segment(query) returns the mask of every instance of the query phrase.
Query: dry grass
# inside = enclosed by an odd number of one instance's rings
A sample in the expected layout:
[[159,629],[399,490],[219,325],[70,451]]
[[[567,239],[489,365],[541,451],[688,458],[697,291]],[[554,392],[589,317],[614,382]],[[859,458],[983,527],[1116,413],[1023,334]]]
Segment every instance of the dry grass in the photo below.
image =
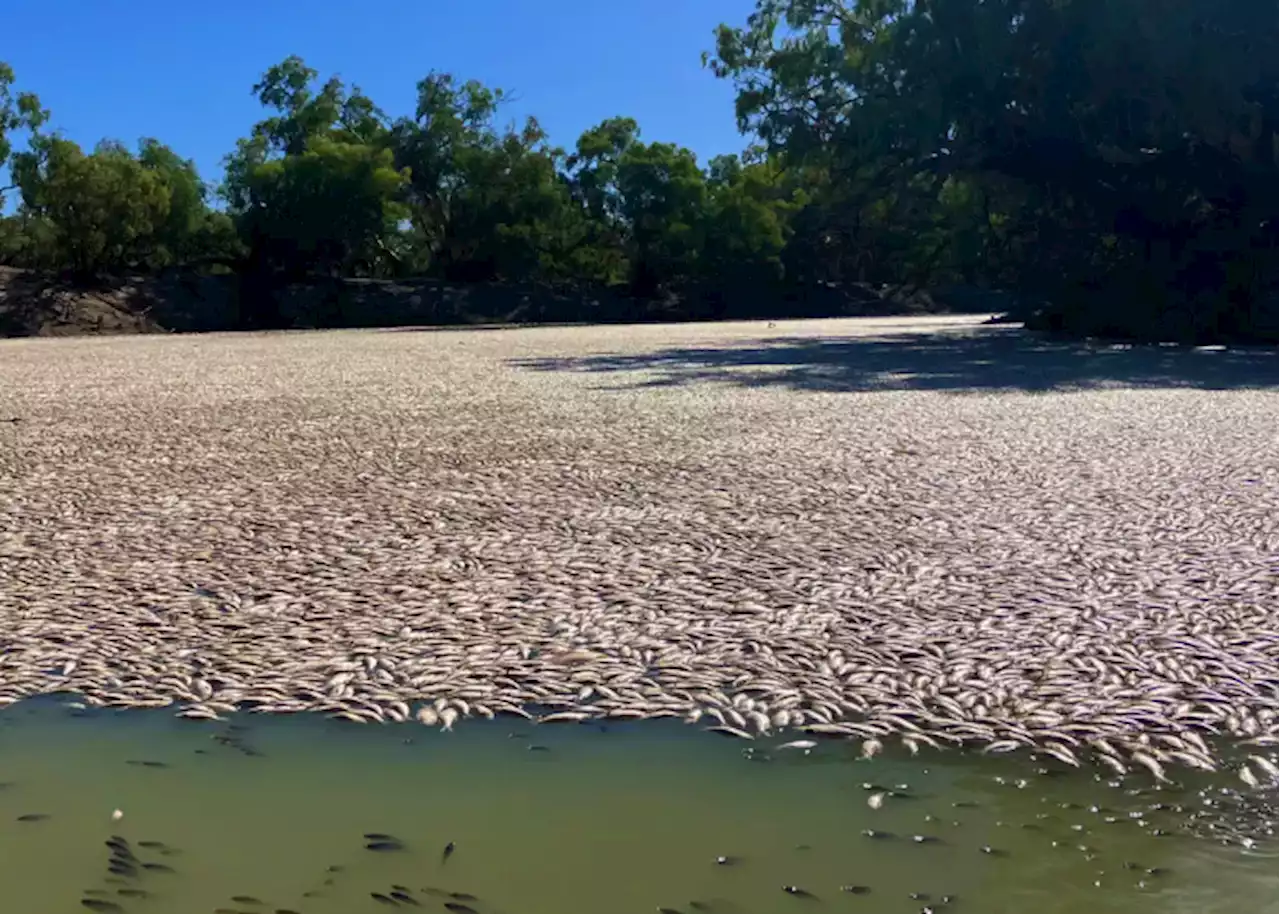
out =
[[1194,736],[1149,744],[1149,735],[1218,729],[1268,744],[1276,737],[1276,398],[1254,354],[1049,349],[967,318],[449,332],[361,332],[0,342],[0,417],[21,417],[0,431],[0,697],[72,689],[109,704],[175,700],[213,712],[252,702],[276,711],[308,706],[373,719],[414,711],[500,711],[527,702],[619,715],[659,712],[714,719],[748,731],[837,721],[846,732],[885,735],[914,725],[940,738],[1032,743],[1083,756],[1078,738],[1107,736],[1121,757],[1192,763],[1205,757]]

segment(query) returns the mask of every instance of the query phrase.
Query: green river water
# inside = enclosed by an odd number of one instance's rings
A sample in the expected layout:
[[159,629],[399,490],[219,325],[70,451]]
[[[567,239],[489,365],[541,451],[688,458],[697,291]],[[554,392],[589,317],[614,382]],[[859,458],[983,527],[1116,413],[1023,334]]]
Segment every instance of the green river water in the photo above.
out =
[[[243,715],[225,723],[179,721],[168,712],[74,710],[65,695],[20,703],[0,712],[0,913],[47,914],[92,910],[181,914],[222,911],[352,914],[396,909],[488,914],[620,914],[661,910],[718,914],[817,912],[1178,912],[1247,914],[1276,910],[1275,793],[1243,796],[1232,777],[1194,778],[1158,790],[1147,775],[1110,783],[1040,761],[952,752],[856,759],[849,743],[825,741],[810,753],[773,749],[783,738],[747,745],[671,722],[534,726],[515,719],[464,723],[452,734],[416,726],[364,726],[312,716],[283,718]],[[878,810],[867,798],[891,790]],[[366,850],[371,839],[396,849]]]

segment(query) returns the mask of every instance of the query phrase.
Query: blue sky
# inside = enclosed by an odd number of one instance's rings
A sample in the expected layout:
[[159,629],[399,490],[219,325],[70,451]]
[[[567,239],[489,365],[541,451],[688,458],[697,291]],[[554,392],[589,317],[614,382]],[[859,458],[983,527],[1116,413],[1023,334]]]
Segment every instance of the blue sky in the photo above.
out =
[[199,3],[181,0],[5,0],[0,27],[10,39],[0,44],[0,58],[15,68],[18,90],[36,91],[65,135],[88,147],[106,136],[133,145],[140,137],[155,136],[195,162],[206,181],[221,179],[221,159],[263,114],[249,90],[267,66],[296,53],[324,77],[334,74],[358,85],[392,116],[413,112],[416,82],[433,68],[510,90],[518,97],[505,110],[510,119],[535,114],[556,144],[571,146],[581,131],[611,115],[636,117],[645,140],[680,143],[694,150],[701,160],[746,146],[734,123],[732,87],[701,67],[699,54],[712,48],[714,27],[721,22],[742,25],[755,4],[750,0],[428,0],[363,4],[330,0]]

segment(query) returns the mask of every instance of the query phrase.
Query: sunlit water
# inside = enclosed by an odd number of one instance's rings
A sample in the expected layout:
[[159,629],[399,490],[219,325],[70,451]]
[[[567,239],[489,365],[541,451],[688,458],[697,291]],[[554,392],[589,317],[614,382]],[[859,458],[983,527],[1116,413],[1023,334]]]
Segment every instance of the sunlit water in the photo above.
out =
[[[1241,800],[1227,777],[1156,790],[1148,776],[1113,786],[1082,773],[1037,773],[1042,761],[949,753],[858,760],[849,743],[823,743],[811,753],[773,749],[782,740],[758,741],[755,760],[744,757],[743,744],[669,722],[534,727],[519,721],[469,722],[447,735],[416,725],[369,727],[316,717],[274,718],[246,715],[222,724],[175,720],[168,712],[74,712],[63,697],[24,702],[0,713],[0,911],[33,914],[92,910],[140,912],[285,911],[332,914],[415,909],[486,914],[599,914],[670,911],[736,914],[803,911],[940,912],[1274,912],[1277,894],[1273,795]],[[370,839],[401,845],[399,850],[367,850]],[[867,801],[879,791],[891,791],[877,810]]]

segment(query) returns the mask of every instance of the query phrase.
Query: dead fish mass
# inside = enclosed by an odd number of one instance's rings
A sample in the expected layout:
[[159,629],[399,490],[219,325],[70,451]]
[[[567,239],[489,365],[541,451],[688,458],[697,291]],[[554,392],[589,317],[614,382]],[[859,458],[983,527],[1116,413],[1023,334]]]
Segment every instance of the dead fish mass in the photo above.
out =
[[[0,428],[0,629],[5,632],[0,707],[40,693],[76,693],[87,706],[164,708],[198,723],[236,713],[321,713],[350,724],[395,723],[450,731],[470,718],[506,715],[560,723],[673,717],[738,739],[853,740],[861,755],[962,745],[1035,752],[1055,767],[1092,764],[1164,781],[1174,767],[1217,768],[1221,742],[1249,747],[1240,780],[1273,785],[1277,734],[1277,404],[1274,390],[1092,385],[1035,394],[986,383],[952,392],[885,371],[842,390],[840,365],[820,376],[734,362],[738,349],[758,345],[759,324],[744,323],[429,334],[377,332],[1,341],[0,380],[6,407],[26,421]],[[959,318],[794,322],[786,331],[807,342],[925,332],[949,338],[949,359],[963,360],[967,340],[1019,332]],[[658,351],[697,351],[724,357],[724,370],[689,372]],[[1142,352],[1098,350],[1120,376]]]

